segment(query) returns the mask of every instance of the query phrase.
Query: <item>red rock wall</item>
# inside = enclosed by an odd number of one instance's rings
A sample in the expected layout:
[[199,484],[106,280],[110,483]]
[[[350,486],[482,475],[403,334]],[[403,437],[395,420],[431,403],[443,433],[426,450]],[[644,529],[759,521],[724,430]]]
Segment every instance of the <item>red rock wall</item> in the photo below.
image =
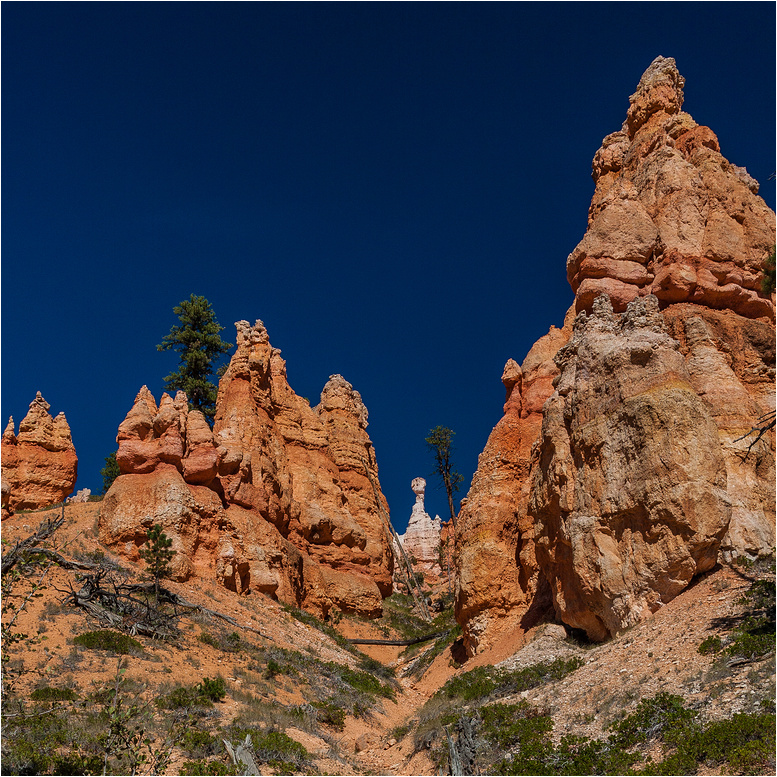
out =
[[77,477],[77,456],[72,441],[70,429],[63,412],[52,418],[49,413],[50,406],[38,392],[20,426],[18,436],[14,431],[13,419],[10,419],[2,437],[2,501],[3,517],[17,510],[37,509],[61,502],[73,491]]
[[[365,464],[377,486],[378,474],[373,447],[366,432],[367,412],[359,394],[340,376],[332,376],[322,392],[321,404],[315,409],[291,390],[280,351],[271,347],[263,323],[238,322],[237,349],[220,384],[213,431],[198,411],[188,411],[185,395],[163,396],[158,408],[145,386],[119,430],[117,459],[122,473],[105,497],[101,518],[101,539],[135,559],[148,527],[160,522],[175,544],[174,574],[181,580],[194,575],[215,575],[227,587],[240,593],[261,592],[325,616],[332,607],[376,617],[382,610],[382,598],[391,593],[392,557]],[[387,511],[387,506],[378,486],[378,497]]]
[[542,380],[529,380],[529,365],[509,363],[503,378],[509,394],[504,416],[489,438],[460,517],[457,544],[458,583],[456,609],[470,654],[505,629],[528,623],[551,599],[558,619],[602,640],[653,612],[719,559],[769,552],[774,546],[775,430],[768,431],[746,457],[749,438],[741,440],[775,404],[774,301],[760,290],[763,260],[775,242],[775,216],[757,195],[757,182],[722,156],[714,133],[682,111],[684,82],[671,59],[658,58],[643,75],[621,130],[606,137],[592,164],[596,183],[586,234],[567,260],[567,270],[579,315],[573,333],[569,315],[562,336],[541,338],[527,359],[539,348]]

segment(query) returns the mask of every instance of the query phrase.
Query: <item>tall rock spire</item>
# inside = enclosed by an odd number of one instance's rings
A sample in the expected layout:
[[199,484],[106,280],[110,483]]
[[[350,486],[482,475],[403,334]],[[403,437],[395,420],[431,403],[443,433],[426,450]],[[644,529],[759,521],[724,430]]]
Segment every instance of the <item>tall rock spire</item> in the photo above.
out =
[[663,308],[672,303],[691,302],[715,309],[729,309],[749,318],[774,318],[774,301],[761,290],[763,262],[775,242],[774,215],[758,195],[758,184],[745,170],[730,163],[720,152],[719,142],[711,128],[699,125],[682,109],[685,83],[672,58],[657,57],[643,75],[633,95],[621,130],[606,137],[593,159],[593,174],[597,187],[589,210],[588,231],[566,261],[568,278],[576,295],[576,309],[590,311],[594,299],[603,292],[609,295],[616,312],[624,311],[629,300],[654,293]]

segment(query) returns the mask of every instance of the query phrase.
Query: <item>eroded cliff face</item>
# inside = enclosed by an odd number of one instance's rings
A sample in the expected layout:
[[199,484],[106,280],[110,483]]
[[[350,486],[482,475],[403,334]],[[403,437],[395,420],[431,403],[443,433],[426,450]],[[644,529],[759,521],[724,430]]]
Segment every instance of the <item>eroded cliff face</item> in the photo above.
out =
[[3,517],[17,510],[37,509],[61,502],[73,491],[77,477],[77,455],[72,441],[70,428],[64,414],[60,413],[53,419],[49,413],[50,406],[38,391],[27,414],[20,424],[18,436],[15,432],[13,418],[10,419],[2,436],[2,507]]
[[339,375],[332,376],[322,391],[321,402],[315,409],[290,389],[281,352],[271,346],[263,323],[237,322],[237,349],[220,384],[213,431],[199,411],[188,411],[185,395],[163,396],[158,407],[147,388],[141,389],[129,414],[119,428],[117,461],[122,473],[106,495],[101,513],[101,540],[134,558],[149,526],[161,522],[177,553],[172,566],[178,580],[195,575],[215,575],[226,587],[240,593],[258,591],[325,616],[332,607],[373,617],[382,613],[382,598],[391,593],[392,558],[376,499],[388,510],[378,483],[377,463],[367,432],[367,411],[358,392]]
[[483,636],[496,627],[503,631],[520,622],[532,606],[541,611],[550,604],[549,589],[540,576],[535,557],[533,524],[527,513],[530,485],[531,449],[540,432],[543,404],[553,392],[553,380],[559,374],[553,358],[570,337],[574,312],[570,309],[563,329],[553,328],[534,345],[521,366],[511,359],[506,365],[502,377],[506,392],[504,415],[493,430],[478,460],[478,467],[457,521],[455,610],[458,622],[463,626],[465,643],[470,653],[476,652]]
[[758,184],[744,169],[731,164],[721,154],[717,138],[711,128],[699,125],[682,109],[684,81],[671,58],[658,57],[642,76],[620,131],[608,135],[594,157],[593,172],[596,188],[589,211],[587,233],[567,259],[567,274],[575,296],[576,310],[590,310],[594,299],[601,293],[608,294],[616,312],[622,312],[633,298],[653,293],[663,305],[690,301],[713,309],[730,310],[746,318],[774,317],[774,302],[760,291],[763,259],[774,244],[774,215],[758,194]]
[[591,639],[599,641],[630,626],[680,593],[695,575],[713,568],[731,517],[725,466],[714,418],[692,384],[692,379],[677,342],[669,336],[655,296],[634,299],[622,315],[614,314],[609,298],[604,294],[594,301],[592,315],[579,314],[571,341],[555,355],[560,372],[556,390],[545,405],[542,429],[532,471],[529,516],[534,525],[537,561],[550,586],[557,615],[566,625],[585,630]]
[[775,242],[774,215],[757,195],[758,183],[721,156],[715,135],[682,111],[684,81],[671,60],[659,56],[643,75],[621,131],[606,137],[593,162],[596,185],[586,235],[567,260],[567,271],[576,299],[564,327],[539,340],[520,369],[510,361],[503,376],[508,396],[504,416],[488,440],[459,520],[457,614],[470,654],[510,625],[526,623],[552,599],[557,619],[599,641],[648,616],[721,558],[768,552],[774,547],[774,429],[769,430],[748,453],[749,438],[741,440],[775,404],[774,299],[760,291],[763,260]]

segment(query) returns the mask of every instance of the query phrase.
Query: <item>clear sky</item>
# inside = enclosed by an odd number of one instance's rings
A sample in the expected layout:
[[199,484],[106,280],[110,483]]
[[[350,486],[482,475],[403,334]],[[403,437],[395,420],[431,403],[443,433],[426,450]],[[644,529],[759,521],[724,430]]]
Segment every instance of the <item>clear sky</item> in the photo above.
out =
[[[176,321],[171,308],[193,293],[208,297],[231,343],[235,321],[263,319],[273,345],[283,351],[292,388],[315,403],[330,374],[340,373],[360,391],[367,406],[384,491],[398,529],[403,531],[414,500],[409,481],[433,469],[423,438],[438,424],[456,430],[455,461],[467,488],[491,429],[501,416],[505,393],[499,378],[508,357],[521,362],[535,340],[561,321],[573,297],[565,276],[565,259],[583,236],[593,187],[590,163],[604,136],[619,129],[641,74],[657,55],[673,56],[686,80],[684,109],[718,134],[723,155],[759,179],[766,202],[774,209],[775,133],[775,3],[616,3],[92,3],[2,2],[2,422],[22,420],[37,390],[70,422],[79,461],[78,487],[101,491],[100,469],[115,446],[116,431],[143,383],[160,399],[163,377],[176,367],[176,356],[154,348]],[[447,517],[444,491],[428,488],[427,510]]]

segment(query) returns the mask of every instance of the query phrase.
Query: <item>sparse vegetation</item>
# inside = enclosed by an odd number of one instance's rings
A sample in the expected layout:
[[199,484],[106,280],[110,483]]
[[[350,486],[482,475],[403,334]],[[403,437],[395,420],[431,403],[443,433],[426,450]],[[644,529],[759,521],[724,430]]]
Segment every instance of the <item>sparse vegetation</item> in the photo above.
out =
[[109,651],[117,655],[140,654],[144,650],[142,644],[128,635],[108,630],[99,630],[82,634],[74,637],[73,643],[88,649]]

